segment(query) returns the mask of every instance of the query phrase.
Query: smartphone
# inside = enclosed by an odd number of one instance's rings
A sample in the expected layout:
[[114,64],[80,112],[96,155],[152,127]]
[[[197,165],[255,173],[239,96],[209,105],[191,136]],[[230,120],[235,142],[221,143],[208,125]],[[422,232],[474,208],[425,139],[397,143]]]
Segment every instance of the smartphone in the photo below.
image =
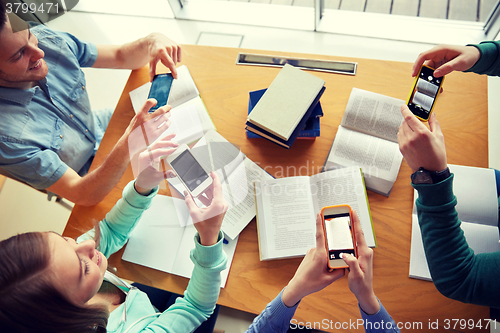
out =
[[414,85],[407,101],[407,105],[411,112],[418,118],[423,121],[428,121],[434,106],[436,100],[441,90],[444,79],[444,77],[437,78],[433,77],[434,69],[423,64],[416,78]]
[[167,104],[170,92],[171,87],[173,82],[173,78],[172,74],[168,73],[166,74],[159,74],[155,75],[154,79],[153,79],[148,98],[153,98],[157,100],[157,104],[149,110],[149,114],[155,111],[159,108]]
[[181,144],[176,150],[176,151],[167,157],[167,162],[177,175],[180,180],[193,197],[197,197],[205,191],[212,183],[212,179],[209,174],[193,155],[189,148],[186,144]]
[[342,258],[344,253],[347,253],[357,257],[357,251],[355,235],[352,225],[352,212],[349,205],[338,205],[334,206],[329,206],[322,208],[321,213],[323,222],[323,226],[325,234],[325,244],[328,256],[328,266],[330,270],[339,269],[349,267]]

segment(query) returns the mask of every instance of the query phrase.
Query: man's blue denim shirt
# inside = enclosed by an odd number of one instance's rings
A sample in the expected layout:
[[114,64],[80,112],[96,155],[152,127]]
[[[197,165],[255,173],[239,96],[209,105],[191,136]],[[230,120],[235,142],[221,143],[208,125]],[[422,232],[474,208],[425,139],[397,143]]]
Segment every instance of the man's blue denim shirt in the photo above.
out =
[[65,173],[68,167],[80,173],[85,173],[101,139],[107,123],[100,129],[101,123],[91,110],[84,74],[80,68],[93,66],[97,58],[97,49],[94,44],[83,42],[69,34],[54,31],[42,25],[32,26],[31,31],[39,40],[38,47],[45,52],[45,60],[48,66],[48,76],[43,80],[39,81],[39,85],[27,90],[0,87],[0,167],[14,176],[36,188],[43,189],[52,185]]

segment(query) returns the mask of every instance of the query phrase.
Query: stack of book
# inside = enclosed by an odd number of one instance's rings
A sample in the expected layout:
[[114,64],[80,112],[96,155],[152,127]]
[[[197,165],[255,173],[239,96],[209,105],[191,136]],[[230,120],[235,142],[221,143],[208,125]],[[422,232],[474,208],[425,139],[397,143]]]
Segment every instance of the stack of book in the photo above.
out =
[[325,81],[290,65],[285,64],[268,89],[250,93],[249,112],[246,124],[247,137],[262,137],[286,148],[290,148],[295,140],[300,136],[319,137],[319,119],[323,114],[319,100],[325,89]]

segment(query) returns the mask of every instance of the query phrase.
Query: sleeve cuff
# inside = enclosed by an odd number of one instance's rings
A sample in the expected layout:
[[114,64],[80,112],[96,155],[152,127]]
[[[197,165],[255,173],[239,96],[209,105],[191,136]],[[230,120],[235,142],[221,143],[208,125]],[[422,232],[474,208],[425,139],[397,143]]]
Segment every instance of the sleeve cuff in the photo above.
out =
[[418,192],[417,205],[421,206],[432,207],[440,207],[444,205],[456,203],[456,198],[453,192],[453,180],[454,176],[452,173],[450,177],[436,184],[411,184]]
[[196,263],[203,268],[208,268],[221,267],[221,270],[225,269],[227,258],[225,253],[223,250],[223,242],[224,236],[222,231],[219,231],[218,241],[216,244],[209,246],[203,246],[200,242],[200,238],[198,233],[194,236],[195,248],[191,252],[191,260]]
[[392,318],[382,304],[378,298],[377,299],[379,303],[380,307],[380,308],[378,312],[372,315],[367,314],[359,305],[359,302],[358,305],[364,324],[365,323],[369,322],[373,323],[377,322],[381,323],[385,323],[385,325],[388,325],[388,321],[392,321]]
[[150,194],[146,196],[140,194],[136,191],[134,186],[135,180],[128,183],[125,187],[122,193],[122,197],[127,201],[127,203],[136,208],[147,209],[150,207],[152,199],[158,193],[159,187],[154,188]]
[[469,69],[463,72],[473,72],[481,74],[487,74],[489,70],[493,68],[499,54],[499,51],[497,43],[492,41],[486,41],[479,44],[468,44],[465,46],[472,46],[477,48],[480,53],[480,57],[478,61]]

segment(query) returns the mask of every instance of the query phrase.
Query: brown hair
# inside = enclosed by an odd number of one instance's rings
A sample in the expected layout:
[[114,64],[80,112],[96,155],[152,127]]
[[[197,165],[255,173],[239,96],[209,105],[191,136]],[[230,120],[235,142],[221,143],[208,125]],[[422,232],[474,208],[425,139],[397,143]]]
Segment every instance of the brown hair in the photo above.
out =
[[109,315],[107,310],[99,306],[76,306],[65,299],[50,282],[47,272],[50,260],[50,250],[46,233],[31,232],[17,235],[0,242],[0,325],[2,331],[26,333],[63,332],[73,333],[82,332],[106,332],[107,319]]
[[0,32],[2,31],[5,26],[7,19],[6,8],[5,4],[3,0],[0,0]]

